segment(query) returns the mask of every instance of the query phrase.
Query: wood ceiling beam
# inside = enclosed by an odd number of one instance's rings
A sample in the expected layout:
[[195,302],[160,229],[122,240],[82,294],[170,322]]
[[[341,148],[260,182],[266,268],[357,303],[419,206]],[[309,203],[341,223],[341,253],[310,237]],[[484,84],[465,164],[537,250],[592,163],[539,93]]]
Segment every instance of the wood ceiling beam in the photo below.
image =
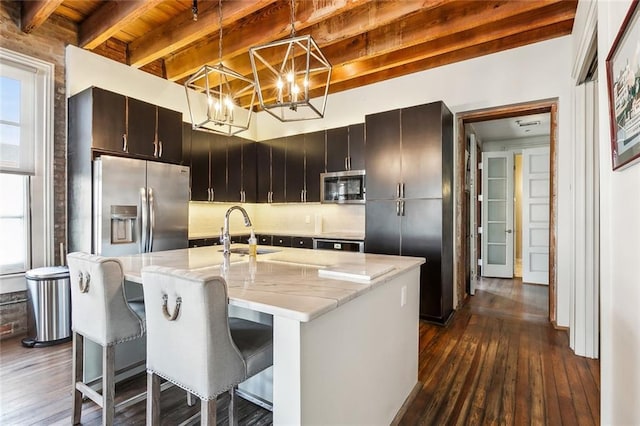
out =
[[493,20],[491,23],[465,29],[459,32],[446,34],[442,31],[442,37],[398,49],[380,49],[374,52],[368,51],[360,55],[357,61],[342,61],[347,65],[334,68],[332,75],[332,81],[339,81],[390,68],[400,66],[427,58],[436,56],[496,40],[504,39],[533,29],[548,27],[555,24],[565,22],[572,22],[576,11],[565,6],[566,2],[562,2],[551,6],[545,11],[535,10],[498,20]]
[[[547,27],[539,28],[497,40],[493,40],[482,44],[471,46],[461,50],[450,52],[434,57],[427,58],[401,66],[390,68],[384,70],[335,83],[330,85],[330,93],[335,93],[368,85],[390,79],[430,69],[470,59],[543,41],[570,34],[573,27],[573,20],[553,24]],[[321,96],[316,91],[315,96]]]
[[129,0],[125,1],[107,1],[98,9],[84,20],[79,26],[79,45],[86,49],[93,49],[101,44],[113,36],[124,27],[139,18],[159,4],[162,0]]
[[[575,14],[575,4],[571,7],[571,2],[555,2],[541,9],[526,8],[525,2],[511,2],[525,7],[519,8],[510,7],[494,11],[494,19],[488,24],[478,25],[478,18],[467,19],[470,10],[462,11],[460,17],[452,21],[446,20],[426,26],[406,25],[405,31],[397,36],[410,41],[399,49],[393,41],[385,42],[388,37],[384,37],[380,43],[370,43],[371,37],[380,38],[382,34],[373,35],[369,33],[324,48],[323,52],[334,64],[331,81],[331,86],[345,80],[422,60],[429,57],[436,56],[458,49],[464,49],[469,46],[507,37],[533,28],[549,26],[558,22],[572,21]],[[396,31],[387,27],[378,30],[385,34]],[[476,5],[489,5],[495,7],[489,2],[472,2]],[[420,15],[418,20],[424,20],[425,15]]]
[[[492,30],[494,23],[525,14],[546,14],[553,15],[561,13],[573,16],[575,12],[575,3],[571,10],[571,2],[559,0],[546,1],[547,6],[541,9],[539,3],[528,2],[472,1],[439,2],[435,9],[425,9],[402,16],[401,20],[390,19],[388,26],[376,19],[368,32],[360,32],[359,28],[365,28],[362,22],[354,19],[349,19],[354,25],[345,25],[341,31],[335,31],[337,44],[327,38],[325,44],[320,43],[323,53],[334,66],[349,62],[370,58],[400,49],[418,45],[440,37],[459,33],[476,27],[483,22],[478,16],[491,14],[493,23],[487,27]],[[250,76],[252,72],[248,54],[224,61],[225,65],[242,74]],[[326,21],[301,32],[301,34],[311,33],[316,41],[318,40],[314,31],[319,26],[331,27],[336,26]],[[265,56],[266,60],[274,62],[278,59]],[[395,6],[396,2],[385,2]],[[345,35],[354,35],[348,39]]]
[[[255,14],[234,23],[233,28],[223,33],[223,52],[225,58],[241,55],[246,55],[247,61],[249,47],[280,39],[290,35],[291,31],[290,6],[289,1],[279,1],[263,9],[259,14]],[[218,42],[217,38],[195,45],[167,58],[165,64],[168,79],[175,81],[192,74],[204,64],[217,62],[218,54]],[[299,1],[296,6],[296,19],[294,26],[298,31],[364,4],[369,0],[332,0],[328,2]]]
[[[312,34],[316,42],[321,46],[340,42],[358,35],[372,31],[381,26],[392,24],[397,21],[405,20],[412,16],[423,16],[428,10],[440,7],[446,4],[453,4],[457,0],[408,0],[397,2],[382,0],[378,0],[365,4],[313,25],[297,33],[299,35]],[[246,76],[250,76],[252,72],[249,56],[244,54],[230,58],[227,54],[223,59],[226,66]],[[270,57],[269,53],[263,52],[266,61],[274,62],[278,59]],[[249,51],[245,45],[240,48]],[[346,47],[342,45],[338,50]],[[328,55],[330,62],[334,62]]]
[[[139,67],[185,47],[208,35],[219,32],[218,2],[201,2],[197,21],[193,21],[191,10],[186,11],[172,19],[168,24],[161,26],[139,38],[129,44],[129,62],[131,66]],[[277,0],[236,0],[232,1],[224,1],[222,5],[223,27],[231,25],[235,22],[275,2]]]
[[43,24],[62,2],[64,0],[35,0],[31,1],[21,1],[21,30],[26,33],[30,33]]

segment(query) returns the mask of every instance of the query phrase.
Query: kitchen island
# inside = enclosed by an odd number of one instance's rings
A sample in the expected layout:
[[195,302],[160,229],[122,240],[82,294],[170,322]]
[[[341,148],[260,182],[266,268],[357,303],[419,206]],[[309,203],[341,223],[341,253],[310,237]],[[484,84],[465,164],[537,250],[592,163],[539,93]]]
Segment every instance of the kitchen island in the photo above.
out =
[[141,283],[140,270],[147,265],[159,265],[220,275],[227,280],[230,308],[259,315],[262,319],[272,323],[274,328],[274,363],[272,368],[264,371],[248,389],[262,398],[273,402],[273,424],[390,424],[417,383],[418,365],[419,277],[422,258],[259,246],[257,258],[241,254],[248,246],[235,243],[230,256],[225,257],[217,246],[157,252],[119,257],[124,266],[126,280]]

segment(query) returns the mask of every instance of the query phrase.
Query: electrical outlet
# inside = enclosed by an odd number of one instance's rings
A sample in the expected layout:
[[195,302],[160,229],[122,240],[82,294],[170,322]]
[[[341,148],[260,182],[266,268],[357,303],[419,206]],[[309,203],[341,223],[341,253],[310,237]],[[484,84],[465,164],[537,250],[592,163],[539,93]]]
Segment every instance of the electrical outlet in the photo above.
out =
[[400,306],[403,307],[406,305],[407,301],[407,287],[405,286],[404,285],[401,289]]
[[305,218],[305,224],[310,224],[310,215],[306,215]]

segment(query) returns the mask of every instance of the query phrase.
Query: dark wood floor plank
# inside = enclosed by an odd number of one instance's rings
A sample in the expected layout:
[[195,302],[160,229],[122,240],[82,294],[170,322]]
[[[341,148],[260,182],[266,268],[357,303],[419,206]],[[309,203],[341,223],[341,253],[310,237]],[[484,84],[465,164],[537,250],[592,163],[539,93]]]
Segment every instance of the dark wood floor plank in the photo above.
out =
[[600,416],[599,389],[598,384],[594,381],[589,364],[594,360],[584,359],[577,363],[576,364],[585,393],[592,418],[599,418]]
[[[509,343],[506,363],[505,367],[503,391],[502,394],[502,412],[500,422],[500,424],[507,425],[512,425],[515,421],[515,414],[516,398],[517,394],[516,390],[517,376],[518,353],[519,341],[517,337],[512,335],[510,338]],[[515,328],[514,332],[518,335],[520,334],[520,323],[511,325]]]
[[564,359],[571,396],[577,419],[580,425],[584,425],[586,426],[595,424],[593,417],[592,417],[584,387],[577,367],[577,363],[565,356]]
[[493,372],[500,335],[500,321],[493,321],[487,324],[491,331],[485,355],[480,366],[481,371],[476,388],[471,400],[469,411],[467,419],[470,424],[478,424],[482,423],[485,413],[486,396],[489,389],[489,385]]
[[[599,424],[600,361],[576,357],[570,350],[567,332],[555,329],[548,323],[546,287],[526,284],[518,280],[482,279],[475,294],[459,309],[446,327],[420,322],[419,331],[419,370],[418,379],[422,386],[398,423],[402,425],[542,424],[555,425]],[[27,349],[21,346],[19,338],[0,342],[0,425],[68,425],[71,419],[71,344],[64,344],[46,348]],[[161,393],[162,425],[175,425],[199,411],[199,404],[188,408],[184,391],[174,387]],[[272,425],[272,413],[238,398],[239,425]],[[123,409],[116,410],[115,424],[145,424],[145,402]],[[142,375],[117,386],[116,401],[120,401],[146,388],[146,377]],[[87,400],[83,405],[82,421],[84,425],[100,425],[102,419],[100,408]],[[228,396],[219,397],[217,416],[218,424],[227,424]]]
[[516,401],[516,407],[514,416],[515,420],[515,424],[521,425],[526,424],[530,424],[531,396],[530,370],[529,365],[530,348],[529,343],[530,337],[527,329],[523,325],[519,338],[516,390],[518,397]]
[[[544,395],[546,411],[545,415],[547,420],[547,424],[552,425],[558,425],[562,424],[562,420],[555,377],[554,376],[553,362],[552,353],[553,349],[549,349],[541,353],[542,359],[542,371],[545,395]],[[541,329],[540,331],[542,340],[543,338],[546,344],[553,345],[553,334],[556,330],[548,329]]]

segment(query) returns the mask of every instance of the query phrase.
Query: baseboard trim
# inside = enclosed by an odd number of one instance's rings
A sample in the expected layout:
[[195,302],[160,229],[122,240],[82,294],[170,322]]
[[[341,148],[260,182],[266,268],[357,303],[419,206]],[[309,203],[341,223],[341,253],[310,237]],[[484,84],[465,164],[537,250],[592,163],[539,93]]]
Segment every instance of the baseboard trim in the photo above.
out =
[[414,386],[412,390],[405,400],[403,404],[398,411],[389,426],[395,426],[399,425],[401,420],[404,416],[408,409],[410,405],[416,397],[419,391],[423,385],[419,380]]

